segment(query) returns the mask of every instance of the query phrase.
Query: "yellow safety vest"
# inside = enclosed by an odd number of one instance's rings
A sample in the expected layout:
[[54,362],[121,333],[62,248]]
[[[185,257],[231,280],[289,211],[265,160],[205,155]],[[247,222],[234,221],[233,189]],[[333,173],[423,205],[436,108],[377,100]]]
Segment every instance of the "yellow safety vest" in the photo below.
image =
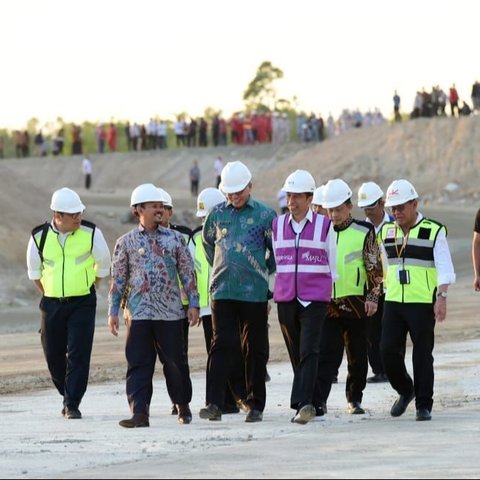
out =
[[[424,217],[419,223],[411,228],[406,239],[401,228],[392,223],[385,223],[380,232],[380,240],[384,245],[388,260],[386,301],[406,303],[433,303],[435,290],[438,282],[433,253],[435,244],[438,234],[443,228],[446,234],[446,228],[437,222]],[[405,283],[405,276],[399,272],[407,271],[408,283]]]
[[[94,268],[95,262],[92,254],[93,240],[95,225],[90,222],[82,221],[80,228],[66,237],[63,248],[58,239],[58,233],[49,227],[41,253],[42,263],[42,274],[41,281],[45,296],[57,298],[75,296],[81,296],[89,294],[96,278],[96,274]],[[43,229],[35,229],[33,235],[38,249],[40,246]]]
[[337,252],[336,267],[338,278],[334,283],[332,297],[334,299],[349,296],[357,296],[365,294],[367,283],[367,275],[363,258],[363,252],[367,235],[371,231],[369,227],[354,220],[349,227],[344,230],[337,232]]
[[210,304],[209,285],[210,273],[210,269],[201,239],[202,231],[197,232],[193,238],[195,246],[194,259],[195,270],[197,281],[197,287],[199,295],[199,300],[200,308],[207,308]]

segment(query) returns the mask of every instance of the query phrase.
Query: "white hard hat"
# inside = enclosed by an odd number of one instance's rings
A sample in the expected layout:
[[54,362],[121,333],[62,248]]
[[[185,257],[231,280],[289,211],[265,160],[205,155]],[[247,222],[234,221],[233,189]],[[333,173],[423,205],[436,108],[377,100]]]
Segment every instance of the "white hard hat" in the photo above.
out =
[[323,193],[323,202],[322,204],[323,208],[334,208],[339,206],[351,198],[352,192],[350,188],[346,182],[341,179],[335,179],[329,180],[325,186]]
[[377,184],[373,182],[367,182],[362,184],[358,191],[358,207],[363,208],[367,207],[372,205],[383,197],[383,192],[381,188]]
[[282,188],[283,191],[291,193],[313,193],[315,190],[315,181],[312,175],[308,171],[304,170],[297,170],[289,175],[285,181],[284,185]]
[[164,198],[164,202],[163,200],[164,206],[166,206],[172,208],[173,208],[173,201],[171,195],[165,190],[159,187],[158,188],[158,189]]
[[138,186],[132,191],[130,204],[132,207],[138,204],[149,202],[165,202],[166,198],[159,189],[150,183],[146,183]]
[[411,200],[418,198],[418,194],[412,184],[408,181],[404,179],[400,179],[398,180],[394,180],[390,185],[387,190],[385,206],[390,207],[400,205],[405,203]]
[[216,188],[210,187],[201,191],[197,198],[197,208],[196,217],[205,217],[212,208],[217,205],[225,201],[225,197],[221,191]]
[[79,195],[74,191],[68,188],[63,188],[56,191],[52,194],[50,209],[56,212],[69,213],[76,213],[83,212],[86,207],[81,201]]
[[249,170],[242,162],[238,161],[228,162],[222,170],[221,174],[221,178],[222,190],[226,193],[234,193],[242,191],[248,185],[251,180],[252,176]]
[[314,205],[318,205],[323,207],[323,193],[325,188],[325,184],[324,184],[315,189],[313,196],[312,203]]

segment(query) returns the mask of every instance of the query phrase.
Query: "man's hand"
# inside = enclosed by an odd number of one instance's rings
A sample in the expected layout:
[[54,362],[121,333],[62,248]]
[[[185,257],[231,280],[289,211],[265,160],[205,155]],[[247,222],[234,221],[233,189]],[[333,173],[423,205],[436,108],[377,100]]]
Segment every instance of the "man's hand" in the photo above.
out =
[[198,324],[200,319],[199,314],[199,308],[189,307],[187,311],[187,316],[190,326],[194,326]]
[[365,302],[365,310],[367,317],[371,317],[372,316],[376,313],[377,309],[377,303],[368,300],[366,301]]
[[447,308],[447,299],[443,297],[439,296],[438,296],[435,302],[434,306],[434,310],[435,320],[439,322],[443,322],[446,318]]
[[108,327],[111,334],[115,336],[118,336],[119,328],[119,317],[117,316],[110,315],[108,318]]
[[476,292],[480,291],[480,275],[477,275],[474,280],[474,285],[473,283],[474,289]]

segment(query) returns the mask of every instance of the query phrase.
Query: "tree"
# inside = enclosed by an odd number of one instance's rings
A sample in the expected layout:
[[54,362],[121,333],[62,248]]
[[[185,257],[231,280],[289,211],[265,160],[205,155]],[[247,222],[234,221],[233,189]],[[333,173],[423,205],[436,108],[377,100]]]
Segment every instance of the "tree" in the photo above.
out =
[[243,98],[247,110],[271,110],[275,108],[276,98],[276,90],[274,86],[274,82],[279,79],[283,78],[283,71],[280,69],[272,65],[272,63],[268,61],[264,61],[258,68],[255,76],[248,86],[244,93]]

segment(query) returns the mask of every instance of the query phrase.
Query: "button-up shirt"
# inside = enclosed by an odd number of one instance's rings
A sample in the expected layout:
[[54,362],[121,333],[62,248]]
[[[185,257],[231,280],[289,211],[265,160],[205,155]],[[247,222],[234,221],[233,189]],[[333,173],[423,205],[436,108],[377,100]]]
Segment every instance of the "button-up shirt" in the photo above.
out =
[[234,208],[231,203],[223,203],[214,207],[207,217],[203,229],[202,237],[207,259],[212,268],[212,274],[210,286],[211,300],[236,300],[248,302],[267,302],[269,274],[275,272],[275,264],[272,246],[272,223],[277,214],[273,209],[255,200],[250,196],[246,204],[240,209]]
[[112,259],[112,282],[109,295],[109,315],[118,316],[123,297],[125,296],[127,315],[133,320],[179,320],[186,317],[182,303],[178,277],[188,298],[190,307],[198,308],[199,304],[193,260],[188,248],[181,234],[175,230],[159,227],[153,232],[149,232],[141,225],[117,239]]

